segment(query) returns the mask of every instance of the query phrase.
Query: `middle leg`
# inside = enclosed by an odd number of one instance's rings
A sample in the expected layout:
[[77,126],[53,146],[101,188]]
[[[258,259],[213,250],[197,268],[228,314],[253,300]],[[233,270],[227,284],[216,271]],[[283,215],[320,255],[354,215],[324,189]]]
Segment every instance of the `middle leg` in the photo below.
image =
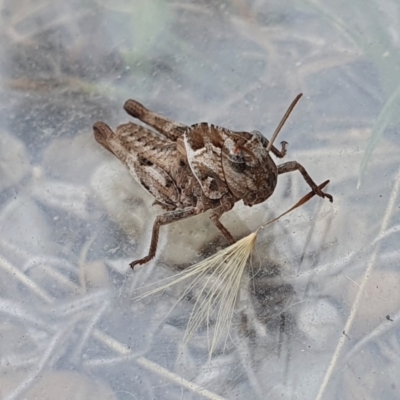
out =
[[223,213],[227,212],[227,211],[231,210],[234,204],[230,199],[225,199],[223,196],[221,199],[221,205],[211,211],[210,218],[226,239],[229,243],[230,244],[234,244],[236,241],[231,234],[224,226],[219,220]]
[[159,234],[160,227],[179,220],[184,219],[197,214],[197,209],[194,207],[189,207],[184,209],[167,212],[157,217],[153,225],[152,235],[150,247],[148,255],[140,259],[133,261],[130,265],[133,270],[136,265],[144,264],[148,262],[155,256],[158,242]]

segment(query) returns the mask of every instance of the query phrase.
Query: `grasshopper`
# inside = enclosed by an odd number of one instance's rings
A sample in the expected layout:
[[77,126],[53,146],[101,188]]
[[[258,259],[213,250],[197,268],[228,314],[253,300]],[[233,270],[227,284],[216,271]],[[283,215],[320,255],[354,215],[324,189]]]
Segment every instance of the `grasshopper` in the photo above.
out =
[[235,203],[241,199],[249,207],[264,202],[272,195],[276,187],[278,175],[298,170],[315,194],[332,202],[333,197],[318,187],[302,165],[295,161],[276,165],[270,155],[271,151],[277,158],[282,158],[286,155],[288,142],[282,141],[280,150],[272,144],[302,94],[299,94],[287,110],[269,142],[259,131],[245,132],[238,132],[203,122],[189,126],[175,122],[148,109],[135,100],[127,100],[124,106],[125,111],[130,115],[148,125],[151,129],[130,122],[118,126],[114,132],[105,122],[96,122],[93,127],[95,139],[121,161],[140,185],[155,197],[155,203],[166,211],[157,217],[153,225],[152,235],[149,252],[145,257],[134,261],[130,264],[132,270],[135,265],[146,263],[155,256],[161,226],[187,218],[211,210],[209,217],[231,245],[236,241],[220,221],[221,215],[232,209]]

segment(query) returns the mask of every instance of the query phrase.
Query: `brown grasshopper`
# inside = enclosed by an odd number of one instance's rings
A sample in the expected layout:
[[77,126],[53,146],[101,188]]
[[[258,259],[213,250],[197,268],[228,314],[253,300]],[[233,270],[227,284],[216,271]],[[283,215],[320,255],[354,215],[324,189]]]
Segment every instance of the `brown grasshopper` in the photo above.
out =
[[95,123],[93,127],[96,140],[119,159],[142,186],[155,197],[155,204],[160,205],[166,212],[158,216],[154,222],[150,247],[148,255],[131,263],[131,267],[148,262],[155,256],[161,226],[211,210],[210,218],[231,245],[236,241],[219,220],[222,214],[232,209],[236,201],[242,200],[249,207],[263,202],[271,196],[276,186],[278,175],[298,170],[315,193],[322,198],[326,197],[332,202],[332,196],[318,188],[303,166],[295,161],[287,162],[277,166],[269,154],[270,150],[277,158],[282,158],[286,155],[287,142],[281,142],[281,151],[273,146],[273,142],[302,94],[299,94],[292,103],[275,131],[270,142],[259,131],[245,132],[238,132],[206,123],[200,123],[189,126],[175,122],[153,112],[135,100],[127,100],[124,106],[126,113],[155,129],[151,130],[130,122],[117,127],[115,134],[109,126],[102,122]]

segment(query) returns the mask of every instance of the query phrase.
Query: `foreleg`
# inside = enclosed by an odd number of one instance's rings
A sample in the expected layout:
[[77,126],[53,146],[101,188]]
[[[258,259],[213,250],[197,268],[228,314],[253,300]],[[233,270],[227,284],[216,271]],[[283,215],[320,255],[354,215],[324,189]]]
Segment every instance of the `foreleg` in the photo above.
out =
[[333,197],[329,194],[322,191],[316,184],[312,179],[305,169],[302,165],[295,161],[291,161],[280,165],[278,167],[278,174],[281,174],[298,170],[302,175],[305,180],[312,189],[316,195],[317,195],[323,198],[325,197],[329,199],[330,203],[331,202],[333,201]]
[[281,150],[279,150],[274,146],[271,147],[271,150],[274,155],[279,158],[282,158],[286,156],[288,143],[289,142],[283,141],[281,143]]

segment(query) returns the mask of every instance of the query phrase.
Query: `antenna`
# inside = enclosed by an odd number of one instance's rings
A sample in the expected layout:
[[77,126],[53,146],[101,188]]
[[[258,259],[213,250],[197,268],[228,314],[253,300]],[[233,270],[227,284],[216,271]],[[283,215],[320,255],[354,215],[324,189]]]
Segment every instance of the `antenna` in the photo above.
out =
[[270,151],[273,144],[280,131],[288,118],[290,114],[299,100],[302,96],[304,94],[300,93],[296,97],[292,102],[281,120],[272,137],[267,146],[266,151],[268,152]]

